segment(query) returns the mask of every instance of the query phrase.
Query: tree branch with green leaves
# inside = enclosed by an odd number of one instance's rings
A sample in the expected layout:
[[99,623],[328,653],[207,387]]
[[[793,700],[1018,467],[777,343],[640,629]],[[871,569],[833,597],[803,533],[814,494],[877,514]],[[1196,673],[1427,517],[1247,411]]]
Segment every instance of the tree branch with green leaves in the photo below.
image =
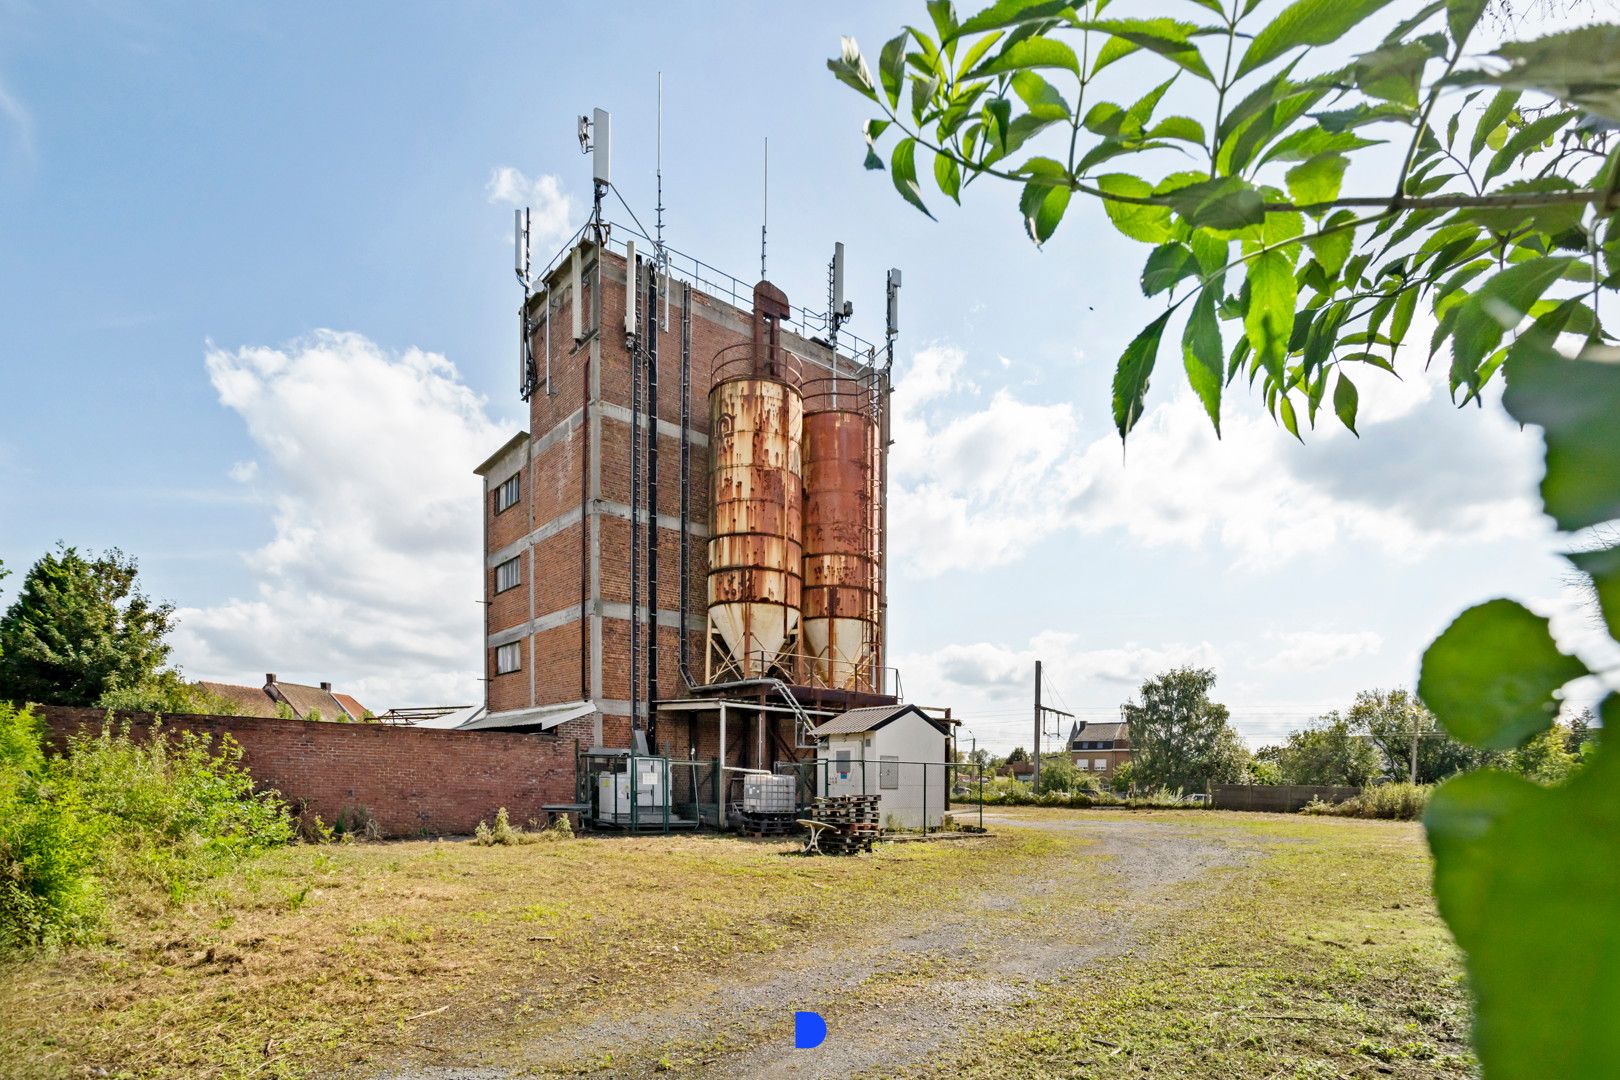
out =
[[[1506,381],[1501,403],[1515,420],[1543,431],[1542,505],[1563,534],[1610,638],[1620,637],[1620,548],[1612,531],[1620,517],[1620,355],[1600,310],[1620,281],[1620,27],[1600,24],[1469,53],[1488,0],[1301,0],[1263,7],[1260,0],[1184,0],[1119,18],[1108,1],[1000,0],[964,19],[949,0],[931,0],[926,23],[908,25],[881,47],[875,75],[853,39],[827,65],[880,113],[865,123],[866,168],[887,171],[902,199],[931,216],[923,175],[952,203],[981,179],[1015,185],[1020,221],[1035,245],[1047,244],[1081,199],[1095,202],[1116,231],[1147,246],[1140,287],[1164,309],[1120,349],[1112,390],[1113,421],[1123,441],[1142,416],[1164,338],[1180,317],[1182,368],[1219,434],[1225,391],[1243,378],[1282,426],[1301,439],[1326,409],[1355,433],[1362,379],[1396,374],[1421,305],[1432,319],[1424,363],[1445,356],[1453,401],[1478,404],[1492,380]],[[1440,907],[1466,953],[1477,1001],[1476,1042],[1487,1077],[1607,1077],[1620,1057],[1620,987],[1596,958],[1620,958],[1620,752],[1605,738],[1586,767],[1554,790],[1488,768],[1445,783],[1426,812]],[[1418,693],[1453,737],[1489,757],[1544,741],[1572,687],[1605,677],[1558,647],[1547,619],[1505,598],[1466,610],[1425,653]],[[1521,930],[1550,918],[1579,930],[1552,942]],[[1620,694],[1601,702],[1605,730],[1620,727]],[[1386,178],[1369,191],[1345,190],[1368,173]],[[1377,44],[1346,58],[1347,40]]]

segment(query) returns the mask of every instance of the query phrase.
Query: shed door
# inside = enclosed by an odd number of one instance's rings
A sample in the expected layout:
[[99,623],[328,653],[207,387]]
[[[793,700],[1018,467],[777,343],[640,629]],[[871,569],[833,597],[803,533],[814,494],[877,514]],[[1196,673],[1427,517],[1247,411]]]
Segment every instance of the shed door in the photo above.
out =
[[895,755],[885,755],[880,758],[880,789],[899,789],[899,757]]

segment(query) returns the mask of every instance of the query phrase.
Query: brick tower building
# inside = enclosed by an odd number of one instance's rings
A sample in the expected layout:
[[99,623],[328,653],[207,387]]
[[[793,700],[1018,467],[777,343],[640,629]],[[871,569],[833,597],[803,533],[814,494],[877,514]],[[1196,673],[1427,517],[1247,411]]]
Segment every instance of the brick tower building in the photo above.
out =
[[[771,761],[804,756],[803,723],[852,706],[895,702],[895,678],[883,668],[883,484],[887,443],[888,370],[875,350],[844,335],[833,345],[827,317],[788,307],[774,286],[748,286],[668,249],[663,270],[619,241],[612,227],[592,225],[532,280],[525,318],[529,344],[523,381],[530,422],[476,469],[484,492],[486,714],[477,727],[553,732],[587,747],[632,747],[645,739],[654,753],[770,768]],[[805,392],[805,412],[827,395],[872,431],[865,488],[848,496],[863,509],[804,536],[804,551],[813,557],[811,535],[861,535],[868,548],[855,626],[870,624],[869,638],[832,665],[809,657],[851,609],[835,560],[795,562],[788,576],[804,574],[803,645],[795,623],[781,652],[755,664],[744,649],[728,661],[709,614],[710,595],[732,587],[710,575],[712,426],[734,426],[723,409],[711,416],[711,390],[730,359],[749,352],[768,331],[795,380],[822,388]],[[758,296],[780,297],[781,310],[756,311]]]

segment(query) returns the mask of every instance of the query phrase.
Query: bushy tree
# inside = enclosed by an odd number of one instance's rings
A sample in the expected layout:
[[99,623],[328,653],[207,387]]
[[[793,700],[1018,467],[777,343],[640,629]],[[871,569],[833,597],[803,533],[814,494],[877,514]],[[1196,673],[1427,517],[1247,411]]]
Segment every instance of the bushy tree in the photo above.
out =
[[1545,784],[1558,783],[1568,778],[1578,765],[1578,758],[1567,749],[1569,729],[1561,724],[1555,724],[1507,754],[1503,764],[1513,771],[1529,779]]
[[81,555],[76,548],[59,545],[55,551],[44,554],[24,576],[19,593],[0,620],[0,700],[81,706],[94,704],[110,689],[137,686],[157,676],[170,652],[164,638],[173,626],[173,605],[153,601],[139,589],[137,561],[115,549],[96,555]]
[[189,682],[176,670],[166,669],[133,686],[116,686],[104,691],[95,703],[97,708],[123,712],[148,712],[166,716],[191,715],[239,715],[240,707],[234,702],[211,693],[198,683]]
[[1598,729],[1595,725],[1595,718],[1590,708],[1582,708],[1568,723],[1565,746],[1569,753],[1578,757],[1586,743],[1596,738]]
[[1448,777],[1492,762],[1495,756],[1468,746],[1451,737],[1426,707],[1413,694],[1403,689],[1390,690],[1376,689],[1358,693],[1347,717],[1354,730],[1369,736],[1383,758],[1386,770],[1393,780],[1410,779],[1414,729],[1417,735],[1417,760],[1416,783],[1432,784]]
[[1335,711],[1317,719],[1307,728],[1291,733],[1276,757],[1282,784],[1361,786],[1369,783],[1379,775],[1382,765],[1378,751],[1366,737],[1358,735],[1351,721]]
[[1123,707],[1134,752],[1132,779],[1137,787],[1205,791],[1210,783],[1234,783],[1242,780],[1250,756],[1229,721],[1227,708],[1208,699],[1217,677],[1212,670],[1184,667],[1161,674],[1143,683],[1140,689],[1141,702],[1128,702]]
[[1010,765],[1017,763],[1025,762],[1030,760],[1028,752],[1021,746],[1014,748],[1012,752],[1006,757],[1006,764]]
[[1075,791],[1080,785],[1081,774],[1067,754],[1062,754],[1043,757],[1036,793],[1063,792]]

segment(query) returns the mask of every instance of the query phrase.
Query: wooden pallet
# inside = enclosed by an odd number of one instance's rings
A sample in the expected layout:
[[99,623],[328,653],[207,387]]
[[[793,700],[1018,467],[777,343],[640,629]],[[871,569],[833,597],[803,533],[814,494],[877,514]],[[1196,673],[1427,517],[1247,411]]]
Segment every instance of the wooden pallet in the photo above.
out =
[[799,830],[796,821],[798,815],[791,813],[780,814],[776,813],[765,814],[745,812],[739,812],[736,817],[736,825],[739,832],[754,837],[772,837],[788,835]]
[[813,800],[810,810],[811,819],[831,825],[829,829],[823,831],[818,841],[818,848],[828,854],[854,854],[871,851],[873,842],[881,835],[882,829],[879,817],[880,796],[876,795],[837,797],[818,797]]

